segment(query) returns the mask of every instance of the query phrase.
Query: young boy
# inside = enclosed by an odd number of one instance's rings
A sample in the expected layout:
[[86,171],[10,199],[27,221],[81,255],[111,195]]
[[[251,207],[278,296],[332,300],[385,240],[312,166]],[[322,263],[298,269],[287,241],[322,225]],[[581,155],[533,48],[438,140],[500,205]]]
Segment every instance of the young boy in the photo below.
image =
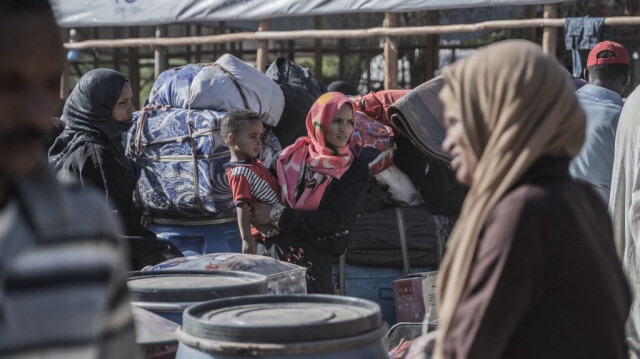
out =
[[264,202],[270,205],[280,205],[280,192],[276,178],[271,173],[257,158],[261,151],[263,126],[256,113],[242,109],[236,109],[228,112],[223,119],[221,125],[221,134],[229,148],[231,156],[230,161],[224,166],[232,192],[234,203],[237,209],[237,219],[242,241],[242,253],[256,254],[256,239],[261,241],[266,237],[270,237],[278,234],[278,228],[272,225],[262,226],[258,228],[251,226],[250,221],[251,214],[250,209],[252,204],[258,202]]

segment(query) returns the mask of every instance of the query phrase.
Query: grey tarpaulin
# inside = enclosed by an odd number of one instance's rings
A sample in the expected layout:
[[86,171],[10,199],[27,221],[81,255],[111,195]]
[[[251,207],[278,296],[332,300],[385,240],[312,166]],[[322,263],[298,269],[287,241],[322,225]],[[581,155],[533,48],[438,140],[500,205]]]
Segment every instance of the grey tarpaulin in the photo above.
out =
[[413,11],[479,7],[488,6],[546,4],[564,2],[559,0],[304,0],[185,0],[93,0],[89,6],[86,0],[51,0],[59,25],[65,27],[125,26],[216,21],[255,20],[270,18],[372,12],[408,12]]

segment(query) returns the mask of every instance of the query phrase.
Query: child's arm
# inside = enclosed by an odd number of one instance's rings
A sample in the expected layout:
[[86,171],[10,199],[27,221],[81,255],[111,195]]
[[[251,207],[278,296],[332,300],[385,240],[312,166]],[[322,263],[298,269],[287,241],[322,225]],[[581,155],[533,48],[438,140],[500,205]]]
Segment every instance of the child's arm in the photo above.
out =
[[256,244],[251,234],[250,221],[250,208],[248,203],[242,203],[237,205],[237,217],[238,225],[242,240],[242,254],[256,254],[257,251]]

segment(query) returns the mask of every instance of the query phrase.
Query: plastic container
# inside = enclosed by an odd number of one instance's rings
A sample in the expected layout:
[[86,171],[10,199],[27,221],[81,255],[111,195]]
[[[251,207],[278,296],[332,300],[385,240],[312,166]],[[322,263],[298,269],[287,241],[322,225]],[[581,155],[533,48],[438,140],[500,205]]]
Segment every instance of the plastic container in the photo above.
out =
[[208,254],[196,255],[182,258],[174,258],[156,265],[148,269],[152,271],[163,270],[217,270],[244,271],[254,273],[263,274],[267,276],[267,282],[269,293],[276,295],[291,294],[306,294],[306,268],[301,266],[264,256],[238,253],[212,253]]
[[148,229],[156,234],[159,238],[170,241],[175,245],[183,252],[191,251],[200,254],[226,252],[233,252],[240,253],[242,248],[242,242],[239,230],[237,224],[237,218],[234,216],[208,220],[197,220],[193,221],[185,220],[167,219],[153,218],[149,224]]
[[342,296],[326,295],[292,295],[278,296],[263,295],[223,299],[201,303],[190,307],[184,312],[183,326],[175,332],[180,342],[176,359],[223,359],[256,357],[269,359],[282,358],[308,358],[317,359],[340,358],[388,359],[383,340],[387,329],[386,325],[382,322],[378,305],[370,301]]
[[[370,300],[378,304],[381,310],[383,320],[390,326],[392,326],[397,323],[396,308],[395,308],[393,284],[394,279],[405,277],[402,268],[394,268],[354,265],[347,263],[345,269],[345,276],[344,295],[356,297]],[[334,288],[339,288],[339,264],[334,264],[332,270]],[[429,268],[411,268],[411,272],[427,272],[433,270]]]
[[132,272],[127,282],[132,305],[148,310],[181,325],[182,319],[182,312],[189,306],[197,303],[214,299],[237,296],[267,293],[267,277],[263,275],[254,273],[227,271],[145,271],[141,272]]

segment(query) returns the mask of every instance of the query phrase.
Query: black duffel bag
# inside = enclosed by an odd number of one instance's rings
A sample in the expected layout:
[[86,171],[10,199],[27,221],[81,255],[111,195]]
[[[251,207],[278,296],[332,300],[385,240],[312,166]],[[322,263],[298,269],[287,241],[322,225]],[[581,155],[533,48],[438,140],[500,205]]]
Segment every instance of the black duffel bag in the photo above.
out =
[[285,58],[279,58],[270,65],[265,74],[268,77],[274,80],[280,87],[284,95],[285,101],[284,109],[278,124],[273,130],[283,148],[294,143],[297,138],[307,134],[305,123],[306,117],[311,107],[317,98],[324,93],[327,92],[327,88],[316,80],[308,69],[295,64],[292,60]]

